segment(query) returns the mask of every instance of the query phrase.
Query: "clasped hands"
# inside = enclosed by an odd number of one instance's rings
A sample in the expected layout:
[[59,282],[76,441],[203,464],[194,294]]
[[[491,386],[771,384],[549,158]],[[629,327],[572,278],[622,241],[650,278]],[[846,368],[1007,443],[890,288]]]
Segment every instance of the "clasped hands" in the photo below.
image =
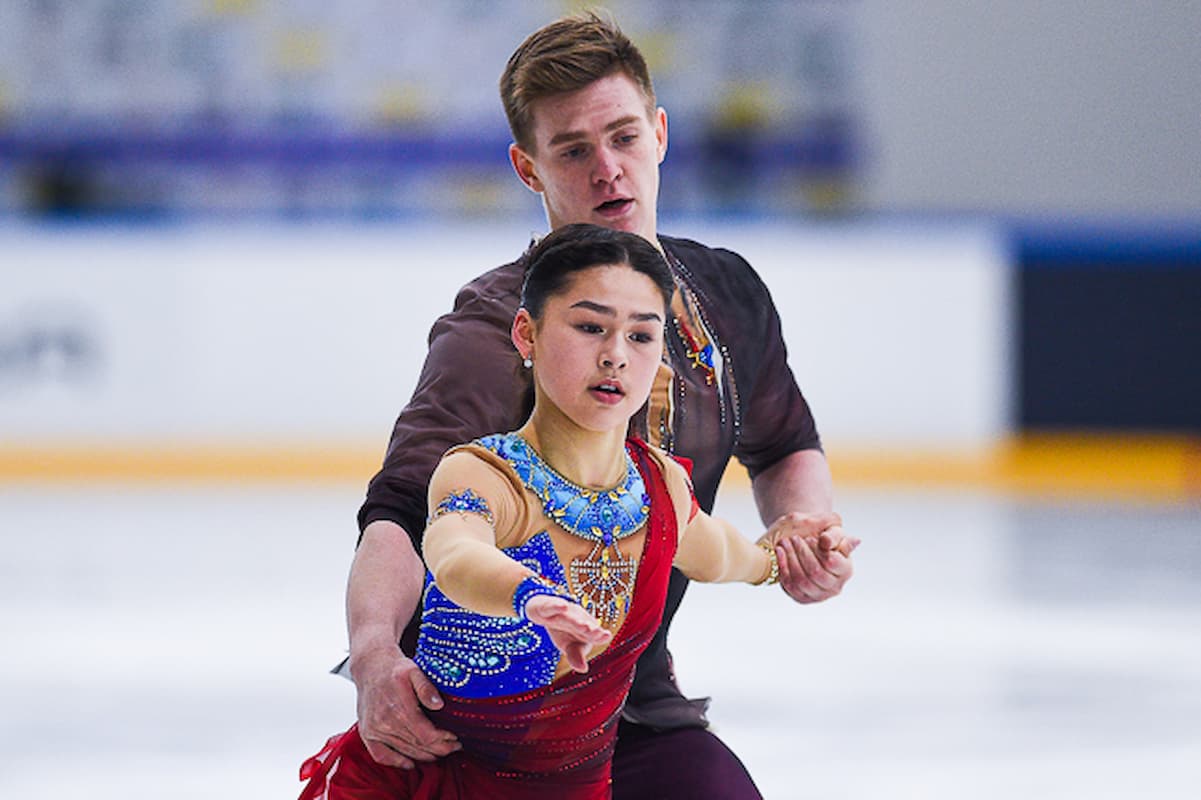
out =
[[760,539],[760,543],[774,546],[779,563],[779,582],[786,593],[798,603],[814,603],[829,599],[839,594],[854,572],[850,554],[860,545],[860,539],[844,534],[840,515],[833,512],[807,514],[799,512],[791,512],[776,519]]

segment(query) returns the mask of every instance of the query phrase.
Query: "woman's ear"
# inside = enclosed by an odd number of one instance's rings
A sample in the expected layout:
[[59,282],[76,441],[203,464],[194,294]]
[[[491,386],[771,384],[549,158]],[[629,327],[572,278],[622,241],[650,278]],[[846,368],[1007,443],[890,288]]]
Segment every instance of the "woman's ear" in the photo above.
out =
[[511,341],[523,359],[533,359],[535,332],[535,326],[534,321],[527,309],[523,307],[518,309],[511,327]]

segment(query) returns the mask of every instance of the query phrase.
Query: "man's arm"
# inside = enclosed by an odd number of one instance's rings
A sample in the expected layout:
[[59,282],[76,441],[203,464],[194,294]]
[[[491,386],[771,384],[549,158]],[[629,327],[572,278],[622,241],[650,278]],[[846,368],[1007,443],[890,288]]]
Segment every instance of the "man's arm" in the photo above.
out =
[[[824,453],[816,449],[795,451],[761,472],[752,481],[752,488],[761,519],[768,527],[790,521],[795,524],[809,517],[833,511],[832,479]],[[777,543],[777,554],[780,564],[780,584],[787,594],[799,603],[818,602],[836,596],[854,572],[850,554],[860,541],[845,535],[839,525],[827,529],[816,537],[788,536]]]
[[729,268],[721,274],[736,284],[726,293],[734,297],[737,289],[745,294],[734,307],[760,310],[760,315],[731,316],[728,323],[740,334],[729,343],[738,346],[738,361],[745,365],[746,409],[742,416],[744,422],[735,454],[752,475],[753,490],[762,521],[772,531],[789,530],[782,538],[775,538],[782,587],[798,603],[818,602],[837,595],[853,572],[849,554],[859,542],[842,534],[840,525],[822,525],[820,534],[812,534],[820,515],[833,512],[832,481],[813,416],[790,368],[779,315],[767,287],[744,260],[730,253],[726,258]]
[[443,703],[434,686],[397,645],[402,633],[421,598],[425,569],[406,531],[394,522],[379,519],[365,528],[350,571],[346,600],[347,620],[351,648],[348,668],[357,690],[359,733],[372,757],[379,763],[411,769],[416,761],[430,761],[459,749],[456,737],[433,726],[420,708],[438,709]]
[[767,527],[779,517],[790,512],[815,513],[833,511],[833,491],[831,474],[824,453],[819,449],[797,450],[757,475],[752,482],[754,496],[763,524]]
[[451,735],[432,726],[423,710],[441,707],[441,697],[397,644],[421,599],[425,570],[417,549],[426,518],[426,490],[429,478],[446,449],[482,435],[515,428],[524,416],[523,371],[507,334],[515,309],[523,271],[515,264],[494,271],[467,285],[456,298],[454,311],[438,319],[431,332],[428,353],[414,395],[398,417],[383,466],[371,482],[359,518],[362,533],[348,581],[347,600],[351,676],[356,685],[359,731],[371,755],[380,763],[404,767],[448,753],[459,747]]

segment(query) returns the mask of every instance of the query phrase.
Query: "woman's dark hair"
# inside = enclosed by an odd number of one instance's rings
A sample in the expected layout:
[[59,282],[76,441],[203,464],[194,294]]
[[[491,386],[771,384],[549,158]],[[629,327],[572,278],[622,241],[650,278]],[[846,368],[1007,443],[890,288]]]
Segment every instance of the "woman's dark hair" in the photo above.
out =
[[540,319],[546,300],[562,291],[574,273],[596,266],[625,264],[650,278],[663,296],[665,310],[669,307],[675,284],[670,270],[661,253],[645,239],[638,235],[590,224],[578,223],[560,227],[532,245],[526,254],[526,268],[520,303],[535,320]]

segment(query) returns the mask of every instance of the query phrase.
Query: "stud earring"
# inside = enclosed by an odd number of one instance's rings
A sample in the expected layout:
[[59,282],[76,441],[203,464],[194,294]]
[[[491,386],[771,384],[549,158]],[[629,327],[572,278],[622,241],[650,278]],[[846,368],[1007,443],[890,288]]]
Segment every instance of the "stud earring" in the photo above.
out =
[[528,369],[533,367],[533,360],[528,356],[526,356],[523,361],[523,366]]

